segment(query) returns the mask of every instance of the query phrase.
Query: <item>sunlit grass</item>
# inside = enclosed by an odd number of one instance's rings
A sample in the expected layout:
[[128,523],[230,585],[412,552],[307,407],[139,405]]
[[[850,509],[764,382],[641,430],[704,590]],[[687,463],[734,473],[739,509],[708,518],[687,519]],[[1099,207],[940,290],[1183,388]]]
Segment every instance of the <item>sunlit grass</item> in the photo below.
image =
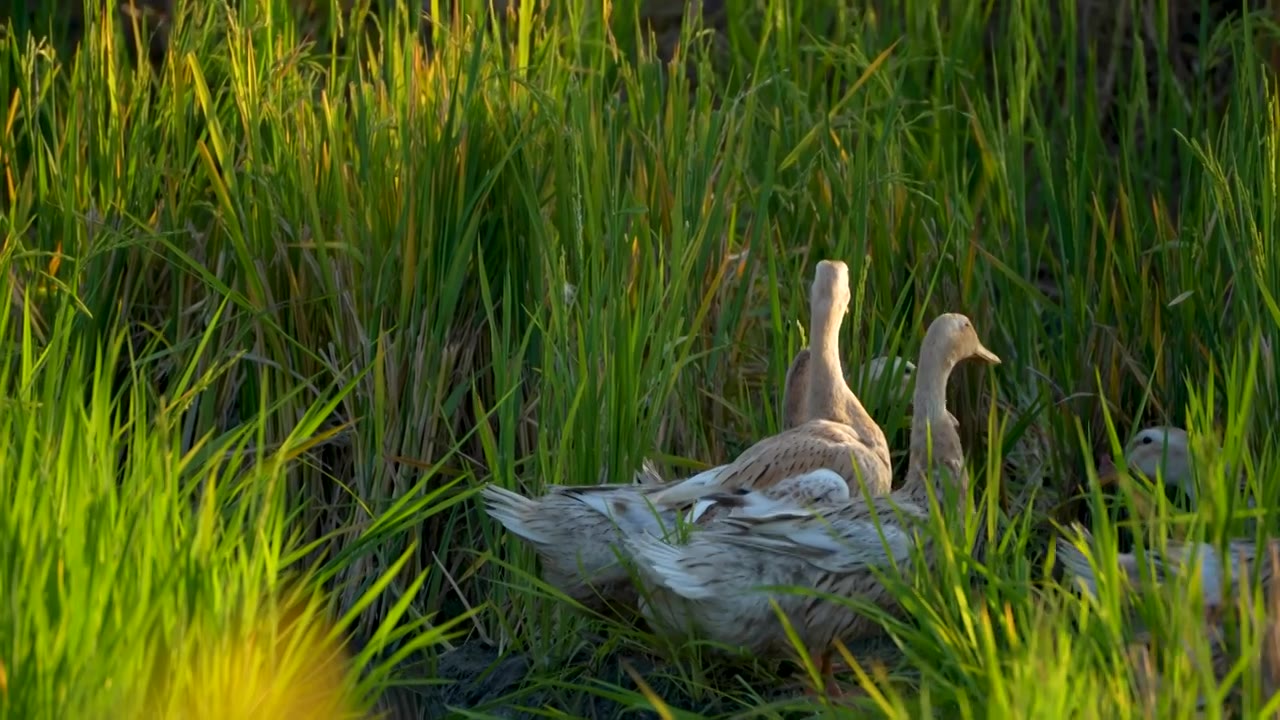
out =
[[[1145,424],[1182,424],[1207,448],[1206,478],[1240,467],[1259,511],[1212,485],[1193,517],[1159,501],[1153,527],[1133,535],[1156,546],[1169,533],[1216,539],[1275,527],[1278,387],[1275,369],[1280,108],[1268,49],[1275,36],[1264,12],[1192,33],[1205,48],[1201,76],[1178,76],[1160,59],[1180,50],[1125,6],[1108,29],[1151,44],[1126,66],[1082,46],[1076,15],[1043,3],[908,3],[879,15],[836,4],[729,0],[722,44],[707,58],[689,31],[676,62],[703,68],[696,90],[650,58],[635,23],[644,3],[521,9],[498,44],[474,23],[433,25],[430,56],[407,12],[370,19],[366,2],[340,27],[323,7],[279,1],[193,4],[171,27],[169,54],[159,67],[128,62],[115,18],[89,10],[79,56],[10,29],[0,44],[3,329],[0,560],[0,707],[6,717],[116,717],[134,712],[236,716],[238,701],[321,717],[366,711],[383,691],[426,708],[433,661],[444,648],[481,640],[531,658],[529,677],[477,712],[525,703],[589,715],[583,692],[641,708],[660,698],[675,713],[778,715],[797,681],[694,649],[663,666],[640,663],[657,644],[641,630],[583,617],[538,587],[533,555],[478,511],[471,491],[489,481],[535,494],[547,483],[625,482],[646,455],[671,477],[722,462],[778,427],[782,376],[799,347],[813,265],[827,256],[850,263],[855,299],[841,336],[850,372],[874,355],[916,356],[925,325],[939,312],[965,312],[1005,363],[985,375],[961,368],[951,394],[976,478],[969,511],[936,524],[950,539],[936,573],[898,588],[912,621],[886,621],[891,652],[843,679],[868,691],[862,707],[875,716],[1144,716],[1128,647],[1136,623],[1113,588],[1093,603],[1066,591],[1044,565],[1053,526],[1043,515],[1084,491],[1105,568],[1118,536],[1087,468]],[[1197,636],[1181,585],[1133,611],[1163,631],[1154,658],[1168,664],[1157,715],[1188,713],[1213,680],[1177,649]],[[904,463],[906,409],[853,377]],[[1254,682],[1234,679],[1252,713],[1267,703]],[[980,535],[986,554],[974,560],[962,548]],[[1156,1],[1151,18],[1179,8]]]

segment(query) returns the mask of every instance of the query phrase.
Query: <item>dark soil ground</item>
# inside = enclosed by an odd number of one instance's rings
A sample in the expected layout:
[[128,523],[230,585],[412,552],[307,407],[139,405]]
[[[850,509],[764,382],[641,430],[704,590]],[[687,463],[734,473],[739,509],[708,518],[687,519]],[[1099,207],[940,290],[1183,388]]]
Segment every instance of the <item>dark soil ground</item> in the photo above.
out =
[[[620,652],[600,660],[585,653],[559,673],[534,665],[526,655],[501,656],[496,648],[480,640],[471,640],[438,656],[433,664],[424,660],[401,669],[399,682],[420,682],[431,677],[433,685],[388,689],[378,709],[387,717],[408,720],[478,717],[494,717],[516,719],[555,717],[585,718],[591,720],[622,717],[655,718],[659,716],[639,697],[637,685],[625,668],[630,667],[656,694],[673,707],[714,717],[754,717],[768,706],[771,717],[812,716],[812,711],[787,710],[787,704],[804,699],[804,688],[797,674],[780,683],[745,669],[741,672],[726,671],[714,681],[718,689],[703,691],[698,698],[688,695],[688,687],[662,659],[637,652]],[[850,648],[863,661],[893,663],[901,654],[887,638],[868,642],[858,648]],[[851,689],[851,679],[843,685]]]

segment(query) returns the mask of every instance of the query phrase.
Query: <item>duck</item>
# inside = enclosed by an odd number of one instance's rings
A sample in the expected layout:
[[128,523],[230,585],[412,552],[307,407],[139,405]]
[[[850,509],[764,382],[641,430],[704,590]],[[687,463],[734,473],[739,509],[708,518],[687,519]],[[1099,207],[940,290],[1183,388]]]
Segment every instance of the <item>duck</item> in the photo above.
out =
[[[1189,435],[1182,427],[1160,425],[1144,427],[1124,446],[1123,455],[1125,466],[1150,479],[1159,479],[1165,487],[1179,489],[1196,506],[1199,496],[1192,457]],[[1211,546],[1205,543],[1192,543],[1176,536],[1165,539],[1165,553],[1160,557],[1148,555],[1148,560],[1157,562],[1160,567],[1170,564],[1184,569],[1194,562],[1202,563],[1202,578],[1205,583],[1206,602],[1217,604],[1229,574],[1221,565]],[[1088,576],[1088,564],[1076,550],[1059,538],[1058,551],[1070,573],[1083,583]],[[1238,569],[1240,556],[1251,562],[1254,558],[1254,541],[1241,539],[1228,541],[1228,553],[1233,567]],[[1098,467],[1099,483],[1105,487],[1117,484],[1123,475],[1109,455],[1103,454]],[[1122,552],[1117,557],[1130,579],[1135,579],[1137,555]],[[1155,512],[1150,502],[1137,495],[1135,508],[1141,520],[1152,517]],[[1087,541],[1092,541],[1091,535],[1077,523],[1072,523],[1075,532]],[[1255,503],[1249,498],[1249,507]]]
[[[1165,488],[1175,489],[1188,499],[1193,510],[1199,504],[1200,496],[1192,455],[1190,439],[1186,430],[1178,426],[1161,426],[1144,427],[1125,445],[1123,455],[1125,465],[1152,480],[1161,482]],[[1102,455],[1098,469],[1099,483],[1105,487],[1116,485],[1123,474],[1109,455]],[[1155,511],[1148,500],[1138,495],[1135,499],[1138,514],[1149,517]],[[1236,477],[1239,492],[1244,494],[1246,489],[1245,478],[1227,467],[1226,477]],[[1246,507],[1255,508],[1253,496],[1246,496]],[[1246,523],[1246,528],[1253,528],[1251,520]]]
[[[1092,598],[1097,598],[1099,594],[1098,578],[1093,565],[1083,551],[1064,536],[1060,534],[1055,541],[1056,557],[1061,566],[1068,585]],[[1154,551],[1148,550],[1141,553],[1116,553],[1117,563],[1125,581],[1130,589],[1139,585],[1143,578],[1142,565],[1144,559],[1148,568],[1159,578],[1163,578],[1163,568],[1159,554]],[[1093,535],[1079,523],[1072,523],[1071,528],[1085,546],[1094,546]],[[1207,588],[1214,584],[1211,569],[1206,569]]]
[[625,538],[646,591],[638,609],[651,625],[666,633],[689,633],[757,655],[790,655],[794,648],[779,624],[772,605],[775,601],[800,637],[822,675],[828,694],[840,694],[831,674],[835,642],[874,634],[880,629],[873,620],[830,600],[766,590],[760,586],[798,586],[839,597],[859,596],[893,612],[902,612],[889,590],[879,582],[875,573],[895,565],[910,572],[928,572],[928,567],[911,569],[912,553],[918,546],[929,564],[934,556],[933,540],[914,531],[929,516],[929,492],[942,501],[944,490],[967,492],[968,476],[957,420],[947,409],[946,391],[953,368],[970,357],[992,365],[1002,364],[999,357],[983,345],[968,316],[946,312],[930,323],[921,348],[913,400],[913,415],[907,475],[901,488],[863,503],[847,502],[803,505],[747,490],[704,498],[708,502],[723,502],[737,510],[691,528],[684,543],[674,543],[649,533],[636,533]]
[[[1239,659],[1228,643],[1224,615],[1238,608],[1233,596],[1251,566],[1261,561],[1259,572],[1266,605],[1263,609],[1263,652],[1260,665],[1265,696],[1280,690],[1280,539],[1264,543],[1265,555],[1260,559],[1253,541],[1231,540],[1226,543],[1226,562],[1210,543],[1169,540],[1163,551],[1147,550],[1141,553],[1117,553],[1117,563],[1123,575],[1125,600],[1130,601],[1145,588],[1139,557],[1143,556],[1156,584],[1175,579],[1185,580],[1192,571],[1197,575],[1203,598],[1202,632],[1209,644],[1211,668],[1217,681],[1223,681]],[[1070,585],[1090,598],[1098,598],[1098,577],[1095,567],[1077,545],[1060,535],[1056,540],[1056,554]],[[1136,683],[1144,695],[1159,689],[1160,678],[1150,662],[1150,650],[1154,642],[1153,634],[1134,618],[1135,633],[1129,649]],[[1093,546],[1093,536],[1076,522],[1072,526],[1082,545]],[[1189,645],[1184,650],[1190,655],[1195,654]]]
[[[893,435],[888,438],[891,445],[891,464],[894,468],[894,484],[900,483],[904,466],[906,438],[909,432],[911,396],[916,368],[915,364],[903,357],[884,355],[873,358],[860,366],[851,377],[863,379],[864,387],[870,388],[883,411],[899,411],[901,415],[894,418]],[[807,366],[811,354],[808,348],[802,348],[795,356],[785,378],[782,405],[782,429],[788,429],[804,422],[803,396],[807,375]]]
[[630,605],[635,601],[635,589],[625,559],[624,535],[645,531],[664,534],[682,522],[706,522],[718,515],[751,512],[759,503],[754,495],[736,502],[699,502],[706,495],[750,489],[799,504],[850,502],[861,478],[870,494],[887,494],[892,477],[888,445],[883,432],[844,381],[839,358],[839,329],[850,300],[848,266],[840,260],[822,260],[817,265],[810,295],[812,357],[804,372],[804,391],[787,396],[796,403],[786,413],[804,420],[796,426],[756,442],[733,461],[687,478],[665,482],[643,469],[630,484],[550,485],[542,496],[533,499],[491,483],[480,491],[488,515],[534,548],[542,563],[544,580],[590,610],[611,604]]
[[694,502],[706,495],[729,490],[766,488],[781,480],[822,468],[838,473],[847,483],[852,493],[859,493],[863,484],[871,495],[886,495],[891,487],[893,473],[889,447],[884,432],[845,381],[840,357],[839,338],[841,319],[847,313],[851,298],[848,267],[843,261],[823,260],[818,263],[811,291],[810,356],[799,365],[793,360],[786,383],[805,390],[790,394],[798,404],[783,400],[788,412],[804,422],[756,442],[732,462],[674,483],[653,497],[654,502],[677,505]]
[[[1161,477],[1165,486],[1179,489],[1189,498],[1194,499],[1196,492],[1187,431],[1175,426],[1151,426],[1142,429],[1125,445],[1123,456],[1127,467],[1138,470],[1145,476],[1153,480]],[[1104,486],[1116,483],[1120,476],[1120,470],[1109,455],[1104,455],[1099,465],[1099,480]]]

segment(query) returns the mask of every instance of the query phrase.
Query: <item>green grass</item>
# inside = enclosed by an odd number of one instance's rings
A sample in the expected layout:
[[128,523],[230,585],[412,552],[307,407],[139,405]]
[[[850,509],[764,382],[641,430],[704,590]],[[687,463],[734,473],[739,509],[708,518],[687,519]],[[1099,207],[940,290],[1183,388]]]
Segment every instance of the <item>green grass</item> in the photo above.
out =
[[[490,481],[536,494],[542,484],[624,481],[647,455],[669,476],[722,462],[778,427],[782,376],[803,338],[808,286],[819,258],[848,261],[857,287],[842,336],[850,369],[877,354],[915,355],[926,324],[939,312],[963,311],[1005,363],[989,372],[958,371],[951,392],[987,515],[969,514],[964,532],[987,536],[987,556],[975,562],[960,549],[957,522],[937,574],[899,587],[913,622],[887,621],[898,657],[860,669],[871,716],[1148,717],[1130,686],[1124,643],[1132,627],[1111,581],[1094,605],[1063,591],[1045,566],[1047,510],[1089,483],[1091,458],[1141,426],[1165,421],[1225,441],[1213,467],[1244,467],[1261,507],[1276,507],[1280,453],[1269,430],[1280,420],[1280,390],[1271,353],[1279,322],[1280,98],[1264,47],[1248,38],[1274,35],[1264,13],[1201,30],[1203,76],[1178,79],[1163,61],[1182,40],[1161,36],[1130,66],[1101,66],[1075,40],[1091,33],[1036,2],[952,4],[949,14],[922,0],[879,18],[830,3],[729,0],[728,53],[692,57],[709,72],[694,91],[642,51],[635,0],[596,10],[519,15],[504,45],[472,27],[437,28],[428,59],[407,16],[384,16],[385,33],[308,44],[286,1],[233,10],[212,2],[181,18],[161,68],[129,63],[116,22],[89,12],[81,53],[72,57],[9,27],[0,46],[3,272],[0,560],[0,713],[5,717],[237,716],[324,697],[354,713],[370,710],[381,693],[422,710],[438,652],[479,637],[534,659],[528,684],[497,704],[551,704],[584,715],[577,687],[639,708],[666,696],[672,711],[778,715],[767,667],[733,679],[684,654],[640,691],[609,653],[641,657],[654,639],[580,616],[538,590],[533,555],[479,511],[472,491]],[[1199,648],[1184,584],[1172,583],[1136,610],[1159,634],[1168,685],[1158,696],[1158,717],[1184,717],[1217,685],[1178,644]],[[1239,530],[1238,500],[1217,489],[1189,531],[1213,539]],[[1249,659],[1234,680],[1249,716],[1267,704]],[[1099,492],[1088,491],[1104,568],[1116,541]],[[905,449],[902,408],[881,408],[883,427]],[[1257,657],[1259,629],[1245,622],[1244,657]]]

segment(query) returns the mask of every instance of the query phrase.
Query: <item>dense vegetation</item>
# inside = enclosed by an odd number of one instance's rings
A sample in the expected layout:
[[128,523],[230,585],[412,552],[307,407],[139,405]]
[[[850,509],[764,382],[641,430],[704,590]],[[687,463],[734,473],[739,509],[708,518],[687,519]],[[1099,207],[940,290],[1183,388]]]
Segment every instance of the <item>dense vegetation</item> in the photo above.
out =
[[[1220,451],[1207,471],[1244,467],[1260,508],[1276,507],[1280,394],[1273,361],[1280,293],[1280,107],[1268,14],[1217,12],[1207,3],[900,3],[894,13],[798,0],[726,0],[711,32],[687,23],[670,72],[652,56],[638,20],[654,2],[514,9],[495,24],[432,24],[428,53],[418,19],[402,11],[299,16],[290,1],[257,3],[195,3],[170,19],[156,62],[134,62],[120,14],[86,11],[77,51],[37,31],[50,15],[13,16],[1,42],[2,135],[0,509],[0,712],[5,717],[327,717],[382,708],[417,716],[459,697],[486,713],[524,704],[588,715],[587,695],[670,713],[774,713],[771,670],[647,662],[653,639],[566,610],[537,585],[533,556],[478,510],[474,490],[489,481],[535,494],[547,482],[627,481],[646,456],[668,477],[722,462],[778,427],[782,376],[803,339],[807,287],[819,258],[848,261],[857,287],[842,336],[850,369],[876,354],[916,355],[925,325],[939,312],[965,312],[1003,365],[957,372],[951,397],[970,455],[988,550],[981,562],[951,552],[937,575],[900,589],[915,622],[887,622],[887,652],[844,677],[866,692],[863,711],[878,715],[1188,717],[1202,694],[1215,714],[1226,696],[1248,717],[1280,707],[1260,690],[1262,626],[1246,621],[1238,637],[1239,673],[1215,682],[1184,582],[1149,596],[1137,614],[1162,633],[1155,651],[1167,682],[1157,694],[1137,691],[1111,551],[1097,558],[1105,582],[1097,604],[1065,591],[1045,559],[1054,521],[1089,518],[1103,548],[1117,538],[1089,469],[1141,425],[1177,424]],[[502,698],[422,686],[445,672],[443,650],[478,647],[531,658]],[[1151,531],[1219,539],[1242,528],[1238,500],[1161,513]],[[908,420],[853,379],[900,450]]]

